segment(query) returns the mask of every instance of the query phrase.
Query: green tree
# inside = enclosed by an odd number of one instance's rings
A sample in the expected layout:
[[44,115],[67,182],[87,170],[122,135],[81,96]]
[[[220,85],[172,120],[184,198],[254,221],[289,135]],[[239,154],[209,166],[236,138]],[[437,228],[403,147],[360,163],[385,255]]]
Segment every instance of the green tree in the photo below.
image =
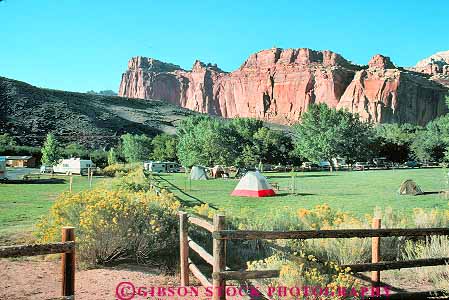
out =
[[58,143],[55,137],[52,133],[48,133],[47,136],[41,151],[42,152],[42,156],[41,160],[43,164],[48,165],[55,165],[61,157],[60,158],[60,154],[58,150]]
[[286,132],[278,130],[273,130],[266,127],[262,127],[254,134],[253,138],[253,142],[257,152],[260,157],[260,161],[264,163],[279,164],[285,164],[290,161],[290,154],[293,149],[293,145],[290,136]]
[[178,140],[177,155],[182,165],[189,167],[195,165],[199,165],[212,166],[216,164],[221,164],[228,165],[233,163],[238,154],[237,141],[234,132],[225,121],[205,116],[194,116],[181,121],[178,127]]
[[107,164],[110,165],[116,164],[118,161],[117,155],[114,148],[112,147],[108,152],[107,160]]
[[403,162],[409,159],[411,155],[411,144],[416,139],[417,133],[421,128],[418,126],[407,124],[380,124],[374,127],[375,137],[371,146],[371,149],[374,154],[381,157],[385,157],[389,160],[395,162]]
[[263,122],[260,120],[249,118],[234,118],[236,119],[231,119],[230,122],[229,127],[230,125],[231,130],[235,130],[236,134],[241,138],[240,142],[245,142],[252,141],[252,140],[254,136],[258,131],[259,130],[264,127]]
[[245,146],[244,144],[241,153],[236,161],[236,165],[251,166],[256,166],[261,160],[261,158],[256,148],[252,145],[246,144]]
[[16,147],[16,143],[14,139],[14,138],[7,133],[3,134],[0,134],[0,151],[5,151],[5,149],[14,147],[15,145]]
[[312,161],[328,160],[331,164],[331,171],[333,168],[333,158],[342,157],[349,161],[353,161],[366,155],[366,150],[369,144],[372,134],[371,125],[360,120],[358,115],[355,115],[347,111],[330,108],[326,104],[310,105],[307,112],[303,114],[301,122],[293,127],[295,150],[298,155]]
[[448,150],[449,144],[449,115],[445,115],[434,120],[428,123],[423,130],[418,131],[416,137],[411,145],[411,149],[414,157],[415,158],[422,161],[431,161],[442,162],[445,157],[445,152],[449,151]]
[[122,148],[123,155],[126,161],[130,163],[135,162],[143,161],[149,159],[151,155],[151,139],[144,135],[138,135],[126,134],[121,136]]
[[82,145],[77,143],[72,143],[63,148],[62,152],[68,156],[69,157],[89,158],[89,154],[88,151],[85,146]]
[[152,143],[153,150],[152,155],[153,160],[165,161],[176,161],[177,159],[176,153],[177,149],[177,140],[176,136],[165,134],[160,134],[153,138]]

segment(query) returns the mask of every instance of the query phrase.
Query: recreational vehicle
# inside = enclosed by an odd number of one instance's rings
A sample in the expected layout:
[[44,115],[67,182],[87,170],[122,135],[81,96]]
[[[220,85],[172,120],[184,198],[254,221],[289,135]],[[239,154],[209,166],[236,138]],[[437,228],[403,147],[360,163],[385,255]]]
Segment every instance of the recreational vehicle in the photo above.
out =
[[348,164],[346,163],[346,159],[342,158],[333,158],[332,161],[333,164],[336,169],[341,169],[348,168]]
[[151,172],[160,173],[168,173],[179,172],[180,168],[178,164],[174,162],[147,161],[149,162],[144,162],[144,169]]
[[78,158],[71,158],[69,159],[64,159],[60,160],[58,164],[53,167],[54,174],[55,173],[63,173],[68,175],[70,174],[74,174],[87,175],[89,171],[90,168],[94,168],[95,166],[91,160],[86,160]]
[[0,156],[0,180],[7,179],[6,174],[6,158],[2,156]]

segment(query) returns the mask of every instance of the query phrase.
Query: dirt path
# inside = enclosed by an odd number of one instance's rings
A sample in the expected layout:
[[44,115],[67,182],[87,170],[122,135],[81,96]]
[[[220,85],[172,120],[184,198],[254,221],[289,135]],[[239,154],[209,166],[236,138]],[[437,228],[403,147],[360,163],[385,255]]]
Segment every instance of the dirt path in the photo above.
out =
[[[25,260],[19,260],[15,261],[4,259],[0,259],[0,299],[4,300],[33,299],[47,299],[61,296],[61,266],[59,261]],[[77,271],[76,276],[76,300],[95,300],[116,299],[116,287],[121,282],[132,282],[136,287],[143,286],[147,287],[170,286],[180,286],[177,277],[164,275],[156,270],[143,267],[132,266],[132,270],[127,265],[114,268],[107,268]],[[146,297],[137,297],[133,299],[146,299]]]

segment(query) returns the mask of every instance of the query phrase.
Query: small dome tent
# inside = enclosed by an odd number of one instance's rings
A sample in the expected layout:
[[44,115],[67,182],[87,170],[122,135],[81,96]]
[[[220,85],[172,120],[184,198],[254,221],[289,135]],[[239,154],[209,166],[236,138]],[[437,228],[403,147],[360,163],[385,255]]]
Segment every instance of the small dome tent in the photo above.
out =
[[402,195],[420,195],[425,193],[421,190],[421,189],[416,183],[416,182],[410,179],[406,180],[401,184],[401,185],[398,191],[399,194]]
[[193,166],[190,173],[190,179],[193,180],[208,180],[205,168],[200,166]]
[[248,171],[241,179],[234,190],[231,194],[233,196],[259,197],[275,196],[275,193],[271,186],[268,182],[266,178],[257,171]]

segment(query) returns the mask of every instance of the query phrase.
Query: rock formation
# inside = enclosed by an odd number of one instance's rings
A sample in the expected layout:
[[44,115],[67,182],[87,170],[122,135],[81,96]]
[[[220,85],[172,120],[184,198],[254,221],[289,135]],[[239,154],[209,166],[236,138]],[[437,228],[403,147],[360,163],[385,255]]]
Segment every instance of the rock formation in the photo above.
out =
[[442,114],[446,112],[446,106],[444,100],[444,95],[447,90],[442,86],[436,83],[419,73],[395,68],[388,57],[379,55],[375,55],[370,61],[367,69],[356,72],[353,81],[346,89],[339,102],[336,108],[345,108],[352,112],[358,113],[364,119],[376,122],[392,123],[396,122],[403,123],[424,124]]
[[418,124],[424,124],[445,112],[444,96],[446,89],[441,84],[429,79],[429,75],[412,70],[396,68],[389,58],[376,54],[365,68],[351,63],[338,54],[330,51],[316,51],[304,48],[298,49],[285,49],[273,48],[252,54],[237,70],[229,73],[223,71],[216,66],[196,61],[190,71],[151,58],[135,57],[129,61],[128,70],[123,74],[119,90],[119,96],[149,99],[160,99],[193,110],[229,118],[238,117],[253,117],[280,124],[291,124],[297,122],[303,113],[311,103],[325,103],[332,107],[340,108],[359,113],[362,118],[375,122],[408,122]]
[[444,52],[439,52],[433,55],[418,62],[412,70],[431,75],[431,79],[440,83],[444,85],[449,86],[449,51],[442,51]]

